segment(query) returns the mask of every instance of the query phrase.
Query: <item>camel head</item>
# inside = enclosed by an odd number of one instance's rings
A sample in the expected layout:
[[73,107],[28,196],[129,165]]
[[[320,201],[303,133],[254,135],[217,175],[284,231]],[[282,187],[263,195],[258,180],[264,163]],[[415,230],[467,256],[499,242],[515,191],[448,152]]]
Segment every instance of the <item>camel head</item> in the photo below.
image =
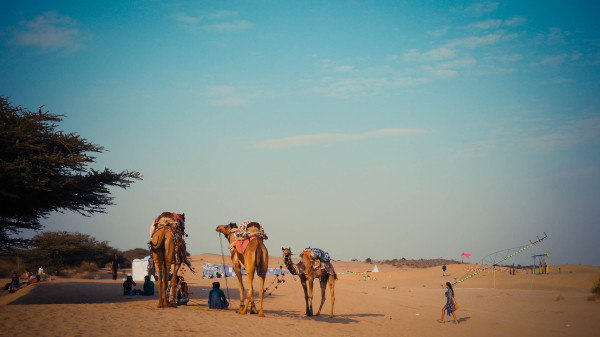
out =
[[221,225],[216,228],[216,231],[223,234],[225,237],[229,237],[230,234],[232,229],[237,228],[237,224],[235,223],[230,223],[227,225]]
[[292,248],[284,248],[282,247],[283,256],[286,257],[291,257],[289,256],[293,255],[291,249]]

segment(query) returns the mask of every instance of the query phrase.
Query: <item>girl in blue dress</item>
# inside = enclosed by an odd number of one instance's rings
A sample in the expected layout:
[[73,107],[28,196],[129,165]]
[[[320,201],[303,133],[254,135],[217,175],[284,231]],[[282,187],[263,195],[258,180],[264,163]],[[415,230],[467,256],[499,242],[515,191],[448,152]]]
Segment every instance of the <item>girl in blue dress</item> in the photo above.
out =
[[450,282],[446,282],[445,287],[448,289],[445,293],[446,299],[447,299],[446,303],[442,309],[442,314],[441,319],[437,321],[441,323],[442,323],[444,319],[444,314],[447,314],[449,317],[451,314],[454,319],[454,324],[458,324],[456,317],[454,312],[456,311],[456,305],[454,297],[454,291]]

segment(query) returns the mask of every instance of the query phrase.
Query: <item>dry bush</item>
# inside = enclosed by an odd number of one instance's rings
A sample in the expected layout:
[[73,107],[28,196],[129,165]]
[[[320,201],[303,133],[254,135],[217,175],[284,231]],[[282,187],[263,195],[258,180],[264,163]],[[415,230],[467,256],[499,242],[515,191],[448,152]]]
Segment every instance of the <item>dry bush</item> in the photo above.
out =
[[94,272],[98,271],[98,267],[96,263],[92,262],[83,261],[78,269],[78,272]]

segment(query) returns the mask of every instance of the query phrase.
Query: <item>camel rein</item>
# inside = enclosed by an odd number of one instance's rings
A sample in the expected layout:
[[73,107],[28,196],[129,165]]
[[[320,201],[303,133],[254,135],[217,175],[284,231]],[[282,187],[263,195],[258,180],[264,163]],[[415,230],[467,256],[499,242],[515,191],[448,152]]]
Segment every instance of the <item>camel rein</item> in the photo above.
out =
[[[225,263],[224,253],[223,249],[222,238],[221,233],[219,233],[220,243],[221,246],[222,260],[224,268],[224,276],[226,284],[227,295],[227,299],[230,303],[230,298],[229,293],[227,275],[227,271]],[[224,234],[223,235],[224,237]]]

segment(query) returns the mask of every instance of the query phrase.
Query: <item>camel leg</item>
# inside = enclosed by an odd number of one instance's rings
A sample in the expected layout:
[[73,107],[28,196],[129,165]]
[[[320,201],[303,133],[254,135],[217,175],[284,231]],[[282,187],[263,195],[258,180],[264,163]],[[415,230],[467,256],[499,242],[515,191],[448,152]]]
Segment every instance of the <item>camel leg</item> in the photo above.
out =
[[172,268],[174,268],[173,275],[171,280],[171,284],[170,295],[171,293],[170,300],[170,306],[175,307],[176,307],[176,296],[177,298],[176,292],[176,288],[178,284],[176,280],[177,280],[177,278],[178,272],[181,266],[181,264],[177,265],[176,265]]
[[237,312],[241,313],[244,307],[244,288],[242,278],[241,267],[238,263],[236,266],[235,262],[233,267],[236,274],[236,276],[238,280],[239,286],[238,285],[240,296],[240,304],[239,308]]
[[176,307],[174,300],[175,285],[176,281],[175,279],[176,275],[173,273],[172,277],[170,281],[170,290],[167,284],[168,280],[171,269],[172,258],[167,251],[165,254],[165,283],[166,294],[165,299],[167,303],[167,306],[172,307]]
[[325,295],[327,284],[327,279],[325,278],[321,278],[320,276],[319,280],[321,292],[321,301],[319,309],[315,316],[319,316],[322,308],[325,301]]
[[307,276],[308,282],[308,316],[313,316],[312,300],[313,298],[313,290],[314,276]]
[[249,305],[252,301],[253,304],[253,281],[255,269],[255,264],[251,264],[247,263],[250,265],[246,265],[246,269],[247,273],[249,287],[246,298],[244,307],[240,313],[241,314],[247,314],[248,309]]
[[306,277],[302,277],[301,275],[300,279],[304,292],[305,298],[305,302],[306,306],[305,315],[309,316],[310,315],[308,297],[307,282]]
[[334,275],[330,275],[329,278],[329,284],[331,299],[331,312],[329,317],[333,319],[334,305],[335,300],[334,296],[335,278],[335,276]]
[[264,290],[264,286],[266,275],[263,275],[259,277],[260,283],[260,290],[259,295],[260,293],[260,310],[258,314],[258,317],[265,317],[263,310],[263,306]]
[[163,261],[163,254],[160,252],[153,253],[155,252],[152,253],[153,257],[153,261],[154,260],[158,275],[158,283],[159,299],[158,308],[162,308],[165,307],[166,302],[164,301],[165,289],[167,287],[163,287],[163,283],[164,279],[163,274],[164,270]]

